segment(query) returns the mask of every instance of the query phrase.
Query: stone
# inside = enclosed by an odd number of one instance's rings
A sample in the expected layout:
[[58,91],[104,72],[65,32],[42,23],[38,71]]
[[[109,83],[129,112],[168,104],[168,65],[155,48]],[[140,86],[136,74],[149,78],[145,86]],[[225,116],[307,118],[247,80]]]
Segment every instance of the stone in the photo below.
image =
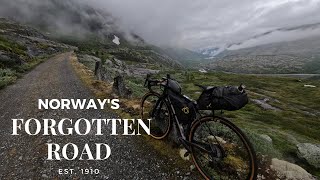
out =
[[297,143],[298,152],[298,156],[303,159],[304,159],[311,165],[312,165],[317,168],[320,168],[320,144],[302,143],[298,144]]
[[184,155],[188,152],[187,151],[185,148],[181,148],[179,151],[180,157],[184,160],[190,160],[190,155],[186,156]]
[[128,88],[126,87],[125,82],[123,76],[119,76],[121,75],[114,77],[113,89],[113,93],[114,92],[121,97],[123,97],[127,98],[131,96],[132,95],[132,91]]
[[192,171],[196,168],[195,165],[190,165],[190,171]]
[[313,176],[304,169],[301,167],[295,164],[282,160],[276,159],[278,158],[273,158],[270,166],[271,168],[272,169],[277,172],[278,175],[281,176],[281,180],[283,178],[293,180],[316,180]]
[[260,137],[270,143],[272,143],[272,138],[269,136],[265,134],[261,134]]
[[49,178],[49,176],[45,174],[41,174],[43,175],[40,177],[45,178],[47,178],[45,179]]

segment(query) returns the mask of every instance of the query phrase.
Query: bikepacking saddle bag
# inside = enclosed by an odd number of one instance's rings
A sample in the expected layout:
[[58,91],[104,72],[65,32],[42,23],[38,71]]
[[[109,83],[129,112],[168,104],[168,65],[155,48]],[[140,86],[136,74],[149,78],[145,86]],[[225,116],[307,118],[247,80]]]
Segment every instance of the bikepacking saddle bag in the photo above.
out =
[[238,110],[245,106],[248,102],[248,98],[247,94],[244,89],[240,90],[238,89],[241,87],[231,86],[226,86],[224,87],[213,87],[205,89],[200,96],[197,101],[197,105],[199,110],[227,110],[231,111]]
[[172,103],[175,113],[180,123],[184,124],[188,124],[192,122],[195,118],[196,120],[196,113],[195,104],[192,100],[187,97],[176,93],[173,92],[169,93],[170,102]]

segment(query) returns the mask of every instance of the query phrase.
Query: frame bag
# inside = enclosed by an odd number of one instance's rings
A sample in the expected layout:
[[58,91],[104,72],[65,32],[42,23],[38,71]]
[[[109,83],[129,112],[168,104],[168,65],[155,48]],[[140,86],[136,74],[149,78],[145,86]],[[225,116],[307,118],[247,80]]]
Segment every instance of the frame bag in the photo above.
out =
[[170,101],[172,104],[176,115],[180,123],[185,124],[191,123],[195,118],[196,120],[196,110],[193,102],[189,99],[179,94],[174,93],[170,93],[169,95]]

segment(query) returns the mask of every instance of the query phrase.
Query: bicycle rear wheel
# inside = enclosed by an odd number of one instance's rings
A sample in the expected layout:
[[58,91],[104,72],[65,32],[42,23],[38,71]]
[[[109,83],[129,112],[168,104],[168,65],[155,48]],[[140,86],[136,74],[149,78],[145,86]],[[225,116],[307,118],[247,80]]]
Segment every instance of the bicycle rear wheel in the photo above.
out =
[[169,111],[169,107],[167,103],[164,100],[160,99],[161,95],[155,92],[149,92],[142,98],[141,105],[141,116],[142,120],[144,120],[151,119],[150,128],[150,136],[151,136],[156,139],[161,139],[165,138],[168,134],[170,130],[171,126],[171,116]]
[[203,117],[192,125],[188,140],[202,147],[203,149],[191,145],[193,160],[197,168],[206,179],[230,179],[234,180],[238,179],[240,180],[247,179],[251,180],[256,179],[257,169],[256,156],[252,146],[245,134],[236,126],[225,118],[219,117]]

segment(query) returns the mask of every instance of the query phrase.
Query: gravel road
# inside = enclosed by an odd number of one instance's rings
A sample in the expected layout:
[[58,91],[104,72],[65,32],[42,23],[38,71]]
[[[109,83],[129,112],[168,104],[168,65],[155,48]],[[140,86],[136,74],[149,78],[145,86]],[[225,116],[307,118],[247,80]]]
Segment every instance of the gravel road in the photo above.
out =
[[[75,135],[69,136],[46,136],[40,135],[32,136],[25,134],[17,136],[12,136],[12,118],[22,118],[22,119],[35,118],[42,120],[42,118],[52,118],[58,121],[62,118],[68,118],[72,119],[85,118],[89,119],[98,118],[118,118],[114,113],[101,110],[38,110],[38,99],[64,99],[94,99],[94,97],[75,74],[70,62],[71,53],[64,53],[49,59],[25,75],[14,84],[0,91],[0,179],[195,179],[199,175],[193,171],[190,175],[189,169],[179,168],[175,165],[175,159],[171,159],[158,153],[149,145],[145,143],[143,137],[139,136],[111,136],[107,133],[102,136],[95,136],[94,133],[84,136]],[[89,143],[90,147],[94,147],[96,143],[107,143],[111,148],[111,157],[103,161],[75,160],[47,161],[47,147],[46,143],[51,143],[63,145],[71,142],[78,145],[81,153],[84,144]],[[100,173],[96,175],[83,175],[80,170],[85,168],[99,169]],[[59,175],[57,170],[62,168],[73,169],[76,174],[68,175]]]

